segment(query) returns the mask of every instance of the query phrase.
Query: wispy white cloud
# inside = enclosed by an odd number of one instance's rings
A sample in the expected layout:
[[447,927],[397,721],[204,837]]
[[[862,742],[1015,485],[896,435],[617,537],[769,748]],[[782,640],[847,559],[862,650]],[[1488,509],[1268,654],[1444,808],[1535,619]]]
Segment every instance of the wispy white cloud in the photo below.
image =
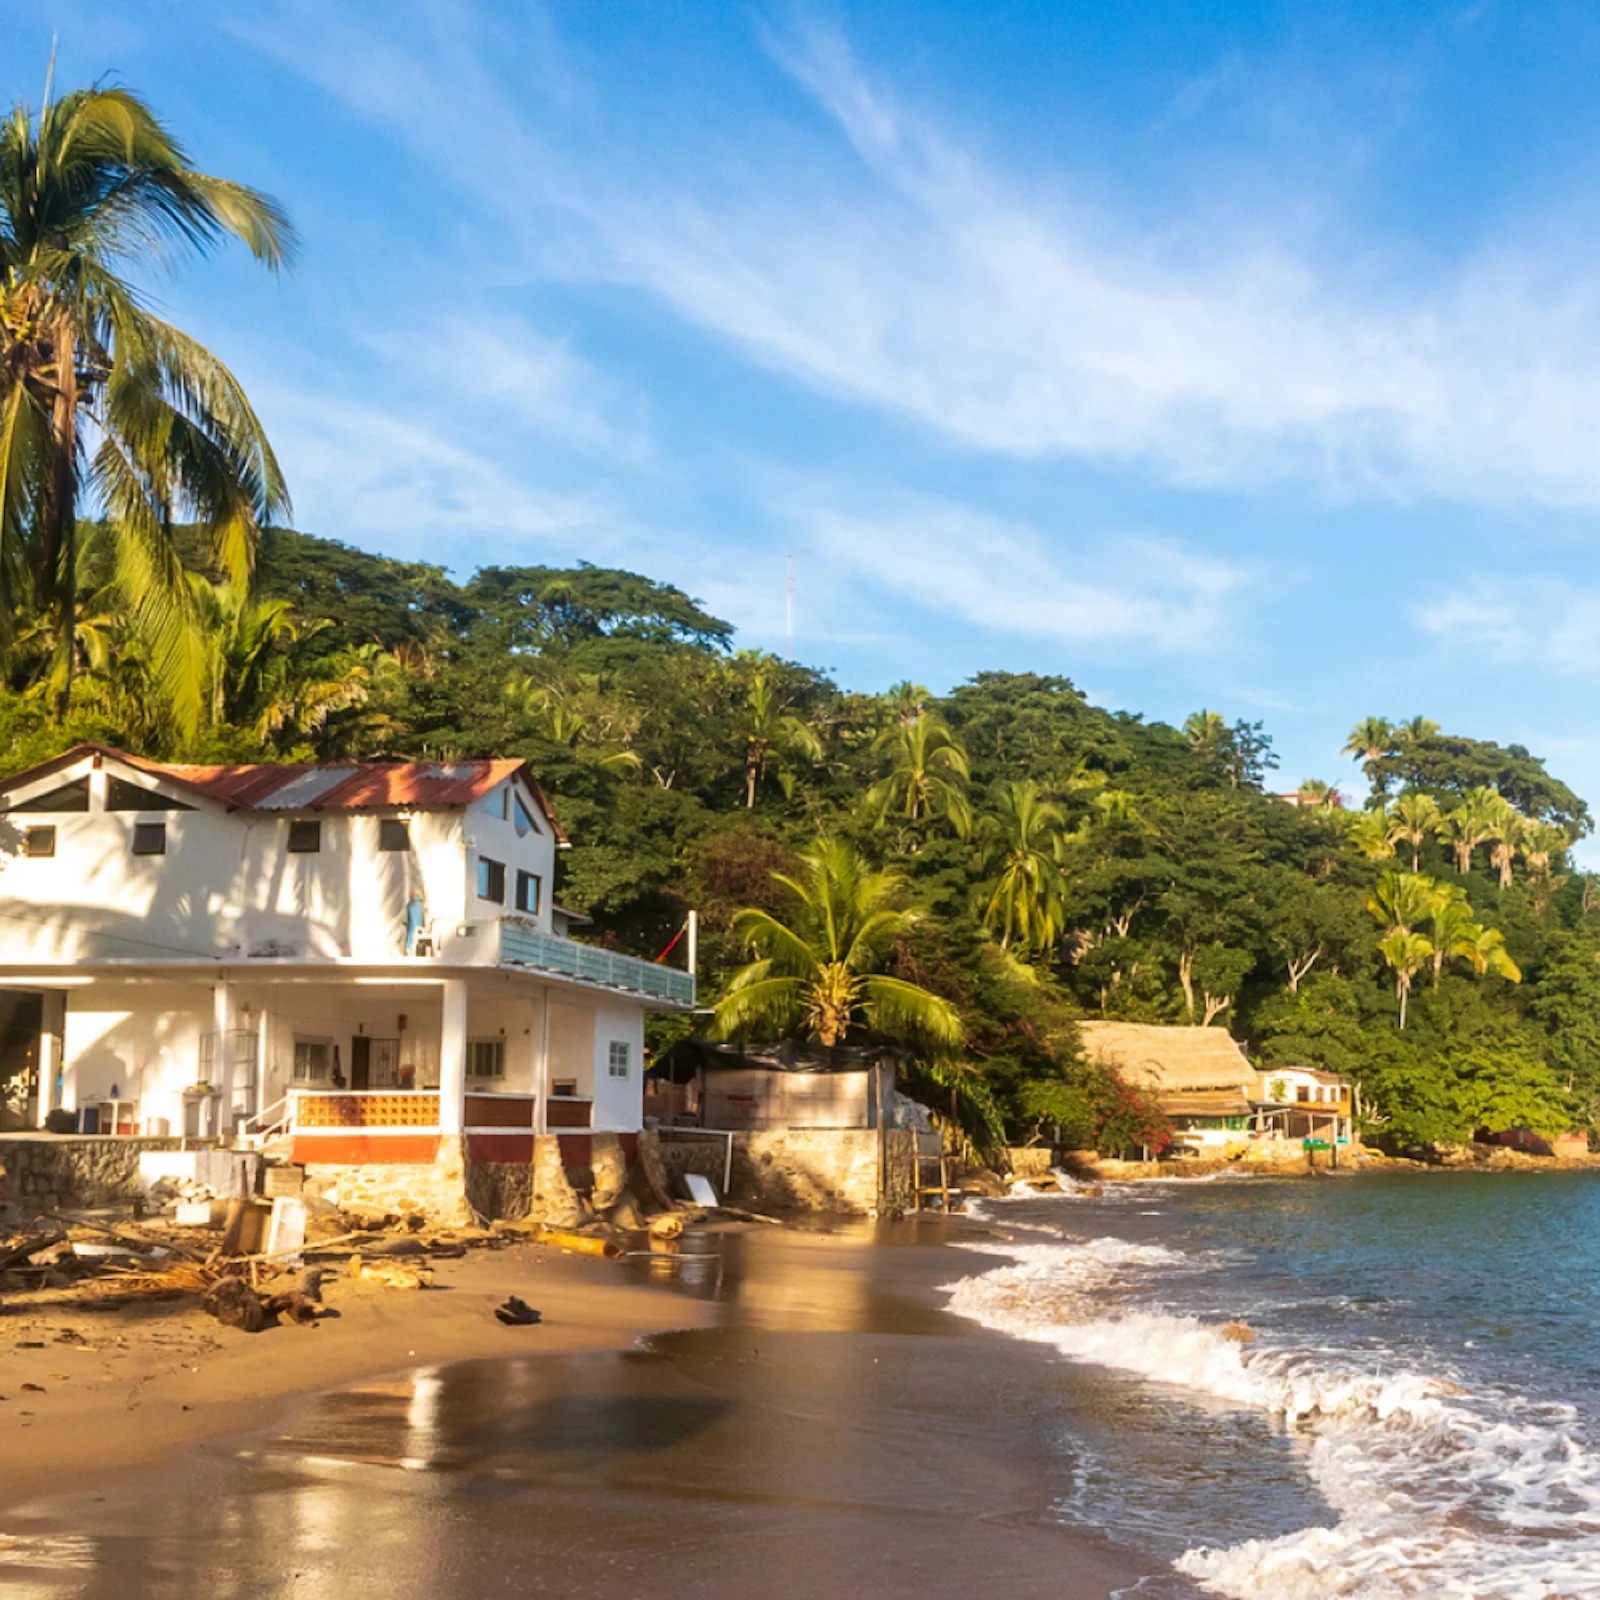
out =
[[1539,667],[1564,676],[1592,676],[1600,667],[1600,589],[1551,575],[1509,575],[1500,579],[1478,576],[1438,600],[1421,604],[1414,613],[1419,628],[1449,645],[1486,654],[1497,663]]
[[992,169],[958,133],[905,106],[858,62],[839,33],[810,26],[770,37],[772,56],[808,93],[843,147],[794,139],[708,161],[706,143],[674,139],[623,148],[592,118],[579,140],[553,136],[551,101],[499,69],[475,12],[454,6],[401,13],[364,32],[344,14],[290,4],[274,27],[251,21],[252,37],[384,126],[494,214],[528,268],[632,285],[766,365],[820,390],[905,416],[964,447],[1006,455],[1130,462],[1173,484],[1249,488],[1295,478],[1340,495],[1439,496],[1588,505],[1600,503],[1600,286],[1591,249],[1567,249],[1571,270],[1544,266],[1556,253],[1524,232],[1423,281],[1332,227],[1313,244],[1274,241],[1269,219],[1219,238],[1212,210],[1146,232],[1084,198],[1082,174],[1016,176]]
[[1129,643],[1164,653],[1214,649],[1225,636],[1230,600],[1248,581],[1243,569],[1164,541],[1137,535],[1055,539],[1030,524],[999,517],[968,506],[929,497],[899,496],[873,505],[819,504],[800,514],[817,565],[840,576],[853,592],[864,582],[874,591],[866,605],[882,605],[882,596],[1006,635],[1049,640],[1068,650]]
[[451,412],[495,421],[498,434],[523,429],[583,455],[601,455],[614,466],[645,467],[653,455],[644,400],[585,358],[568,339],[549,336],[523,316],[462,314],[445,318],[435,325],[365,333],[366,344],[391,362],[395,383],[415,389],[425,383],[430,397],[436,396],[442,383],[452,398]]
[[448,564],[464,558],[470,568],[487,558],[486,536],[502,544],[496,555],[505,558],[504,541],[533,545],[584,530],[602,538],[616,521],[615,507],[601,494],[561,494],[515,478],[493,461],[396,412],[357,403],[344,394],[258,388],[258,403],[301,506],[315,507],[308,530]]

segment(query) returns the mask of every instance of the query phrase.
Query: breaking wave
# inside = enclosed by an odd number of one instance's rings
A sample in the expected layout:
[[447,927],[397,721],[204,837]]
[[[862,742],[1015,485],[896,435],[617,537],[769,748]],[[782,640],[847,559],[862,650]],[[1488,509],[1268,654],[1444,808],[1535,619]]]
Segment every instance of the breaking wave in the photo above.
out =
[[1265,1348],[1248,1328],[1129,1306],[1127,1296],[1143,1282],[1211,1264],[1158,1246],[1101,1238],[1052,1243],[970,1244],[966,1248],[1007,1258],[1006,1264],[946,1286],[951,1311],[1001,1333],[1050,1345],[1063,1355],[1271,1414],[1285,1427],[1309,1432],[1308,1471],[1337,1521],[1273,1539],[1253,1539],[1224,1549],[1194,1548],[1176,1566],[1215,1595],[1273,1600],[1377,1600],[1421,1596],[1471,1600],[1589,1600],[1600,1595],[1600,1458],[1578,1436],[1579,1415],[1570,1407],[1532,1403],[1509,1393],[1473,1392],[1444,1377],[1383,1369],[1379,1362],[1323,1350]]

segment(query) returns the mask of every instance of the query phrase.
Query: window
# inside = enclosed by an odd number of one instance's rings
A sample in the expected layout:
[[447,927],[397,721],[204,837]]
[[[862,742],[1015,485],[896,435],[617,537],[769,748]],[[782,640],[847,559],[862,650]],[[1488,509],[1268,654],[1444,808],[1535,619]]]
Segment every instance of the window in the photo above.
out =
[[287,848],[290,853],[319,853],[321,848],[321,821],[317,819],[298,819],[290,821]]
[[1310,1087],[1301,1084],[1297,1089],[1296,1098],[1299,1103],[1309,1103],[1312,1098]]
[[330,1077],[331,1042],[325,1039],[308,1039],[298,1038],[294,1040],[293,1081],[297,1083],[320,1084],[328,1082]]
[[26,827],[24,834],[24,854],[29,857],[53,857],[55,853],[57,828],[53,825]]
[[516,877],[516,910],[532,915],[537,915],[540,909],[542,883],[540,876],[520,869]]
[[106,810],[143,812],[167,810],[193,811],[193,806],[112,775],[108,777]]
[[403,819],[384,818],[380,820],[379,833],[379,849],[383,852],[406,852],[409,848],[409,823]]
[[166,827],[164,823],[135,823],[132,844],[132,854],[140,856],[164,856],[166,852]]
[[477,894],[480,899],[502,904],[505,900],[505,865],[480,855],[477,866]]
[[467,1076],[471,1078],[504,1078],[504,1040],[500,1038],[469,1039],[467,1047]]
[[608,1067],[610,1077],[626,1079],[629,1075],[631,1050],[630,1042],[612,1040],[609,1044],[609,1058]]
[[529,832],[537,832],[537,826],[520,795],[514,795],[513,800],[513,811],[512,820],[518,837],[526,836]]
[[85,812],[89,811],[89,778],[85,776],[15,805],[9,809],[18,812],[47,813],[56,812],[64,813]]

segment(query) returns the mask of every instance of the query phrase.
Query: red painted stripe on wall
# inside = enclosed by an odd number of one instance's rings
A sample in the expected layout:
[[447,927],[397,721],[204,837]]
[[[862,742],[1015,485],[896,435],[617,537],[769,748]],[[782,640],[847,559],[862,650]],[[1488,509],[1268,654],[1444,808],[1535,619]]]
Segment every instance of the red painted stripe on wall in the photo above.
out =
[[315,1133],[297,1129],[294,1141],[292,1159],[295,1164],[432,1164],[437,1154],[440,1136],[431,1133],[374,1135],[344,1130]]
[[533,1137],[531,1133],[490,1133],[475,1132],[467,1134],[467,1146],[470,1160],[488,1163],[507,1163],[527,1165],[531,1163],[533,1151]]

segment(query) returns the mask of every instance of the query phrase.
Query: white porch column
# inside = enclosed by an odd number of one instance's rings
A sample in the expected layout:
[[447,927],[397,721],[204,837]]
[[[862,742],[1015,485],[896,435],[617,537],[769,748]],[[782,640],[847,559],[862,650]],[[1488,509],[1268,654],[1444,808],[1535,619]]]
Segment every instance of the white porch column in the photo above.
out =
[[439,1103],[440,1133],[445,1136],[461,1136],[464,1128],[464,1105],[466,1078],[468,986],[463,979],[447,979],[441,983],[442,1005]]
[[536,1134],[548,1133],[548,1102],[550,1079],[550,992],[547,986],[542,989],[539,1005],[535,1086],[534,1130]]
[[216,1133],[225,1137],[233,1132],[232,1101],[234,1066],[232,1058],[233,1033],[236,1027],[235,999],[231,983],[225,974],[219,974],[219,980],[213,986],[212,1030],[215,1037],[213,1062],[217,1080],[215,1084],[217,1112]]
[[47,1015],[39,1036],[38,1055],[38,1084],[36,1114],[36,1125],[43,1129],[50,1111],[54,1108],[56,1079],[60,1065],[57,1049],[58,1036],[51,1032]]

